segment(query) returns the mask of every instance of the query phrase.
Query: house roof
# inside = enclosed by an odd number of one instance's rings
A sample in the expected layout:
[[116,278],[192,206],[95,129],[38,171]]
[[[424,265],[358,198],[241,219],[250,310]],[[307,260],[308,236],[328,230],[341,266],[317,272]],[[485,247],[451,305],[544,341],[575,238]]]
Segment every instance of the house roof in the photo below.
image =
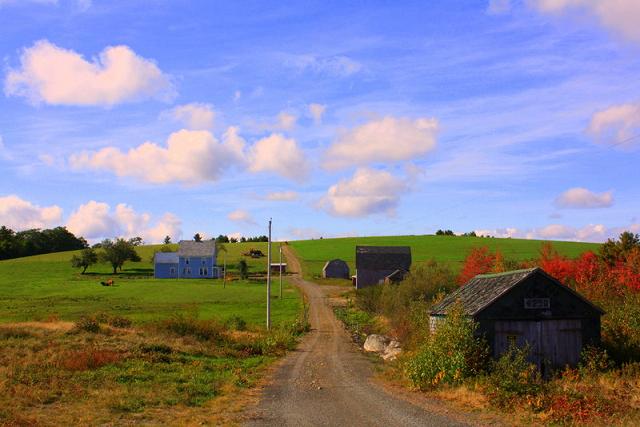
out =
[[587,303],[600,313],[604,313],[600,308],[596,306],[569,287],[563,285],[554,278],[550,276],[539,267],[527,269],[518,270],[501,273],[491,274],[477,275],[464,285],[448,295],[438,304],[432,307],[431,312],[432,315],[446,315],[447,311],[458,301],[462,306],[463,311],[466,315],[474,316],[497,300],[503,295],[534,274],[542,274]]
[[177,252],[157,252],[154,257],[155,263],[162,264],[177,264],[179,259],[178,254]]
[[409,270],[412,262],[411,255],[411,248],[407,246],[356,246],[356,269],[375,270]]
[[347,267],[348,269],[348,265],[344,260],[340,259],[333,259],[326,262],[323,267],[323,270],[326,270],[329,266],[343,268],[343,267]]
[[202,241],[200,242],[183,240],[179,242],[179,246],[178,255],[182,257],[186,256],[191,257],[206,257],[215,256],[216,250],[216,244],[214,240]]

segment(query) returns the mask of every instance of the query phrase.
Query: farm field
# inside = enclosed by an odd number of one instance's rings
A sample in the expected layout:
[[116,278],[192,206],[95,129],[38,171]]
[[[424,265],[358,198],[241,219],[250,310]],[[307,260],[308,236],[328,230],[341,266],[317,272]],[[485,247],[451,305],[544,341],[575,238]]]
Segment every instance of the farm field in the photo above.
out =
[[[221,280],[153,279],[151,256],[161,245],[137,247],[141,262],[126,262],[121,273],[113,277],[110,266],[102,264],[91,266],[84,275],[72,268],[69,261],[74,251],[0,261],[0,425],[79,425],[148,423],[155,424],[173,424],[178,416],[183,424],[227,424],[236,422],[236,417],[252,397],[251,389],[261,380],[271,363],[296,345],[297,338],[305,329],[302,299],[298,291],[285,282],[282,301],[278,300],[277,280],[272,289],[272,331],[264,328],[266,305],[264,274],[267,258],[248,259],[250,278],[239,281],[235,267],[242,254],[250,248],[266,250],[265,243],[227,244],[228,281],[225,288]],[[101,286],[100,282],[112,278],[116,283],[111,287]]]
[[[355,268],[355,245],[384,245],[411,246],[413,264],[433,259],[446,263],[455,271],[459,270],[465,257],[473,247],[486,246],[493,251],[500,250],[505,258],[521,261],[536,258],[543,241],[537,240],[468,237],[424,235],[419,236],[388,236],[322,239],[318,240],[293,241],[289,244],[294,248],[303,265],[304,273],[307,278],[320,276],[325,262],[336,257],[348,262],[352,273]],[[599,244],[576,242],[554,241],[553,246],[560,254],[573,258],[588,250],[597,250]]]
[[[223,320],[236,314],[249,323],[258,325],[264,322],[266,303],[264,280],[229,281],[224,289],[221,280],[175,279],[154,279],[151,258],[161,245],[138,247],[141,262],[126,262],[122,272],[114,278],[116,287],[102,287],[99,282],[112,278],[110,266],[105,264],[92,265],[84,276],[70,267],[69,259],[75,252],[66,252],[0,261],[0,322],[42,320],[53,317],[62,320],[75,320],[82,316],[102,312],[126,317],[136,322],[156,320],[167,317],[177,312],[197,313],[201,318],[217,318]],[[273,306],[273,319],[275,323],[295,318],[301,308],[301,300],[297,292],[287,284],[282,302]],[[229,277],[237,280],[238,274],[234,272],[235,265],[245,251],[251,248],[262,249],[266,254],[266,243],[226,244]],[[253,259],[246,256],[250,274],[259,274],[265,272],[266,258]],[[277,288],[273,287],[272,295],[277,296]]]

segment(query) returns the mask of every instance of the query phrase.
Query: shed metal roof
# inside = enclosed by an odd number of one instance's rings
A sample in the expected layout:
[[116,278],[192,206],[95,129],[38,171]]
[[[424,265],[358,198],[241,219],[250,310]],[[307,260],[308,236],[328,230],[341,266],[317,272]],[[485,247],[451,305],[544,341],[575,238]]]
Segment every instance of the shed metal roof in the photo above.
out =
[[411,255],[411,248],[408,246],[356,246],[356,269],[377,270],[409,270],[412,262]]
[[186,256],[189,257],[206,257],[215,256],[215,241],[211,240],[199,242],[183,240],[179,242],[179,246],[178,255],[182,257]]
[[178,253],[176,252],[157,252],[155,255],[155,262],[161,264],[178,264],[179,260]]
[[554,278],[550,276],[539,267],[526,269],[493,274],[477,275],[464,285],[448,295],[438,304],[432,307],[431,315],[446,315],[447,311],[458,301],[462,306],[463,311],[466,315],[474,316],[487,307],[517,285],[529,277],[535,274],[542,274],[550,279],[593,307],[599,312],[604,313],[601,309],[570,288],[563,285]]

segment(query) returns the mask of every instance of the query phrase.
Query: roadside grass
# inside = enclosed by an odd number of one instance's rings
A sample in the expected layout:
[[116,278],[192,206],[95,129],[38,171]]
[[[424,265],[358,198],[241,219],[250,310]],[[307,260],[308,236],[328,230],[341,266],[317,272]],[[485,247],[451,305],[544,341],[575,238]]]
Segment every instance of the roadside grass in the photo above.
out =
[[[43,328],[0,325],[0,425],[25,425],[126,424],[137,421],[158,422],[176,410],[181,414],[180,423],[190,424],[200,420],[212,422],[216,414],[211,412],[220,396],[233,399],[244,396],[258,382],[271,362],[295,346],[297,337],[303,332],[302,322],[283,323],[269,332],[260,327],[241,332],[226,329],[216,320],[205,321],[186,316],[177,316],[161,321],[148,323],[138,328],[115,328],[100,322],[98,332],[87,332],[80,323],[74,328]],[[220,412],[229,412],[219,407]]]
[[[417,236],[387,236],[321,239],[300,241],[293,241],[289,243],[296,253],[301,262],[305,278],[320,279],[322,269],[326,261],[336,258],[343,259],[348,263],[353,274],[355,274],[355,245],[403,245],[411,247],[414,264],[430,260],[435,260],[446,264],[455,271],[459,270],[465,257],[473,247],[487,246],[493,253],[497,248],[501,251],[505,258],[520,261],[537,258],[543,241],[537,240],[485,238],[475,237],[445,236],[425,235]],[[573,258],[588,250],[597,250],[600,245],[591,243],[554,241],[552,246],[561,254]]]
[[[266,297],[265,280],[266,258],[244,258],[249,264],[250,279],[239,281],[234,269],[243,253],[254,247],[266,251],[265,243],[227,244],[228,279],[225,286],[221,280],[154,279],[151,257],[162,245],[137,247],[142,261],[125,263],[122,272],[114,276],[107,264],[92,265],[84,276],[68,262],[75,251],[0,261],[0,425],[30,425],[175,424],[179,418],[181,424],[234,424],[244,405],[256,399],[254,389],[272,362],[296,345],[299,336],[307,330],[306,313],[301,294],[285,280],[283,298],[279,301],[277,286],[272,287],[272,331],[265,330]],[[112,278],[115,286],[101,286],[100,282]]]

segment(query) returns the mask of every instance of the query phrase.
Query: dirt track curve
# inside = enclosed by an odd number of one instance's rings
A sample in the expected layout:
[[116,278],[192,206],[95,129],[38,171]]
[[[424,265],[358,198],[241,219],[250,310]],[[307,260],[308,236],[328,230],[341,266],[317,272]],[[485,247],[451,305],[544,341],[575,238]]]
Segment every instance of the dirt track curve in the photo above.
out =
[[[265,388],[259,404],[249,415],[247,425],[252,426],[424,426],[441,426],[464,425],[459,422],[428,411],[389,394],[380,387],[370,381],[373,373],[372,364],[357,348],[333,313],[320,286],[304,280],[299,273],[293,276],[293,283],[306,294],[309,304],[309,318],[312,329],[295,352],[290,353],[276,371],[272,383]],[[294,254],[285,246],[286,257],[291,271],[300,272],[300,266]]]

